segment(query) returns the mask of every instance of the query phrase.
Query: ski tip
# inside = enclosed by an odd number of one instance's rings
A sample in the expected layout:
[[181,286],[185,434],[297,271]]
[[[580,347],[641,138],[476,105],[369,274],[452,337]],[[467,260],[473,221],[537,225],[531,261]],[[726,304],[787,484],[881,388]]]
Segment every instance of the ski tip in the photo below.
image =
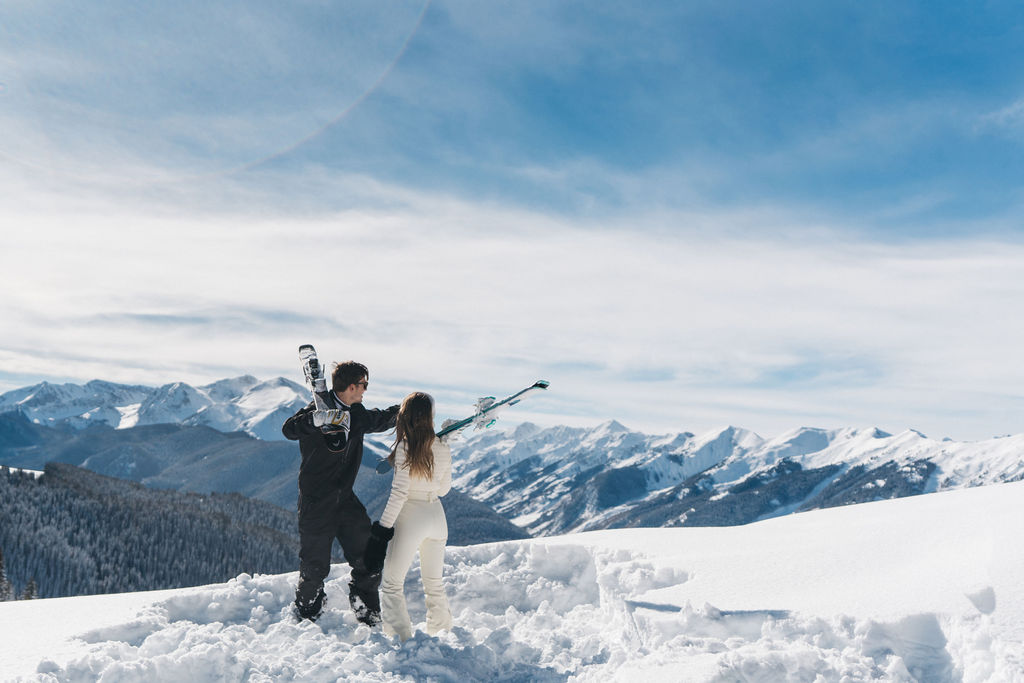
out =
[[550,383],[546,380],[538,380],[533,386],[536,388],[547,389]]

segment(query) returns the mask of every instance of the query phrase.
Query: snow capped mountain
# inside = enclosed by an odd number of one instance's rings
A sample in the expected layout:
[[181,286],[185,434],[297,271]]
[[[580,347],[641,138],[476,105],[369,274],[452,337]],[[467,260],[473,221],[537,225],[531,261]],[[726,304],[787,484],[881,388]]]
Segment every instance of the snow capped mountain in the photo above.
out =
[[243,431],[264,440],[281,440],[280,427],[284,420],[308,402],[309,392],[305,387],[282,377],[263,382],[247,375],[197,387],[179,382],[158,387],[130,386],[95,380],[82,386],[73,384],[56,385],[44,382],[34,386],[13,390],[0,396],[0,412],[19,410],[34,422],[51,426],[62,423],[78,428],[97,422],[121,429],[142,425],[176,423],[208,426],[224,432]]
[[200,388],[213,401],[217,403],[229,402],[240,397],[258,384],[260,380],[250,375],[246,375],[238,377],[220,380]]
[[158,387],[138,408],[136,423],[132,426],[150,424],[179,423],[188,419],[211,404],[212,400],[204,393],[186,384],[179,382]]
[[20,410],[33,421],[50,425],[63,421],[82,428],[94,420],[117,426],[123,418],[119,406],[128,410],[130,406],[140,405],[149,395],[152,390],[148,387],[123,385],[93,379],[84,385],[66,384],[57,385],[45,382],[32,386],[13,390],[0,395],[0,411]]
[[265,440],[282,440],[281,426],[286,419],[309,402],[309,391],[304,387],[283,377],[261,382],[250,376],[235,379],[226,380],[200,388],[205,395],[217,401],[201,408],[181,422],[191,425],[205,425],[221,431],[243,431],[257,438]]
[[478,500],[484,501],[533,534],[544,535],[612,527],[722,525],[741,524],[794,512],[1024,478],[1024,435],[973,442],[935,441],[911,429],[894,436],[873,428],[830,430],[801,428],[768,440],[748,431],[730,426],[698,436],[690,433],[652,436],[629,430],[613,420],[592,429],[522,425],[514,430],[475,432],[454,444],[455,484]]
[[[454,443],[455,485],[537,536],[575,531],[638,526],[716,526],[746,523],[797,511],[857,503],[1024,478],[1024,435],[970,442],[938,441],[910,429],[894,435],[873,428],[828,430],[805,427],[768,439],[732,425],[701,434],[647,435],[610,420],[593,428],[541,427],[526,423],[507,430],[494,429],[466,434]],[[151,388],[92,381],[83,386],[41,384],[0,395],[0,412],[15,409],[40,424],[82,427],[99,421],[118,428],[169,423],[210,427],[223,432],[242,431],[266,441],[281,441],[280,424],[309,400],[306,388],[282,377],[263,382],[247,375],[194,388],[182,382]]]
[[730,528],[625,529],[447,548],[444,571],[455,627],[432,638],[425,634],[418,564],[414,564],[405,588],[416,633],[403,645],[356,622],[345,598],[351,568],[335,563],[326,583],[327,609],[317,623],[296,622],[290,612],[298,573],[241,575],[225,583],[173,590],[0,603],[0,667],[6,680],[223,681],[380,681],[413,680],[784,682],[885,680],[906,683],[1024,681],[1024,582],[1020,581],[1024,558],[1024,482],[811,512]]

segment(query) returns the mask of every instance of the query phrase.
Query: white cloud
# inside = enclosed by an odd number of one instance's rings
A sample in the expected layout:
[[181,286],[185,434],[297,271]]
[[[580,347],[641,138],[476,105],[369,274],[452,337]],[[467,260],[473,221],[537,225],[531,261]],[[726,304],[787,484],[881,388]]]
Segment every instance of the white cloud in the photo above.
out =
[[698,430],[729,422],[771,435],[799,425],[835,426],[876,424],[890,431],[910,427],[969,439],[1014,430],[1006,411],[1019,406],[1024,372],[1014,360],[1024,338],[1024,325],[1015,314],[1024,291],[1024,247],[968,241],[919,243],[912,248],[810,238],[743,237],[729,229],[743,214],[659,215],[657,226],[563,219],[532,212],[464,202],[371,184],[364,186],[397,199],[396,208],[353,210],[328,216],[182,215],[161,217],[100,204],[73,212],[4,212],[1,318],[6,322],[0,373],[157,383],[180,380],[203,382],[234,374],[298,376],[294,356],[298,344],[311,340],[326,358],[354,357],[371,365],[375,400],[390,402],[415,387],[434,391],[450,414],[461,413],[477,394],[508,392],[541,377],[552,381],[552,392],[519,414],[551,422],[594,423],[611,417],[653,431]]
[[982,115],[979,119],[980,128],[990,128],[1007,130],[1019,134],[1024,126],[1024,99],[1019,99],[999,109]]

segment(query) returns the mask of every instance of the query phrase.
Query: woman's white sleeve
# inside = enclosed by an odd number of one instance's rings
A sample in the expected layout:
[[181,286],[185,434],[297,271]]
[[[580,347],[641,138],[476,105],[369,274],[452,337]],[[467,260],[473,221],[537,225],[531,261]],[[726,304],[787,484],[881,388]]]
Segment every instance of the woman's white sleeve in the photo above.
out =
[[446,444],[437,442],[440,447],[439,452],[435,452],[435,470],[434,477],[439,487],[437,494],[439,497],[447,494],[451,490],[452,476],[452,463],[450,447]]
[[392,528],[408,497],[410,488],[410,480],[409,469],[405,467],[406,455],[405,443],[401,443],[397,449],[393,471],[393,478],[390,496],[379,521],[380,525],[387,528]]

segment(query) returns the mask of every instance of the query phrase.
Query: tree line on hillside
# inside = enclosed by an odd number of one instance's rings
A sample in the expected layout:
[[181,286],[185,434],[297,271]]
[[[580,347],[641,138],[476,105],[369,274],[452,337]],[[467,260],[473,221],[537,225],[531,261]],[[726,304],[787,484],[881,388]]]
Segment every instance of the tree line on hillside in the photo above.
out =
[[163,589],[222,582],[242,573],[282,573],[296,569],[298,546],[295,513],[237,494],[200,494],[148,489],[136,483],[110,478],[71,465],[50,463],[41,476],[0,468],[0,541],[2,580],[0,592],[7,597],[50,597]]
[[34,578],[29,580],[20,596],[16,591],[14,585],[9,581],[4,564],[3,553],[2,548],[0,548],[0,602],[10,601],[19,599],[26,600],[36,599],[37,595],[37,586]]

